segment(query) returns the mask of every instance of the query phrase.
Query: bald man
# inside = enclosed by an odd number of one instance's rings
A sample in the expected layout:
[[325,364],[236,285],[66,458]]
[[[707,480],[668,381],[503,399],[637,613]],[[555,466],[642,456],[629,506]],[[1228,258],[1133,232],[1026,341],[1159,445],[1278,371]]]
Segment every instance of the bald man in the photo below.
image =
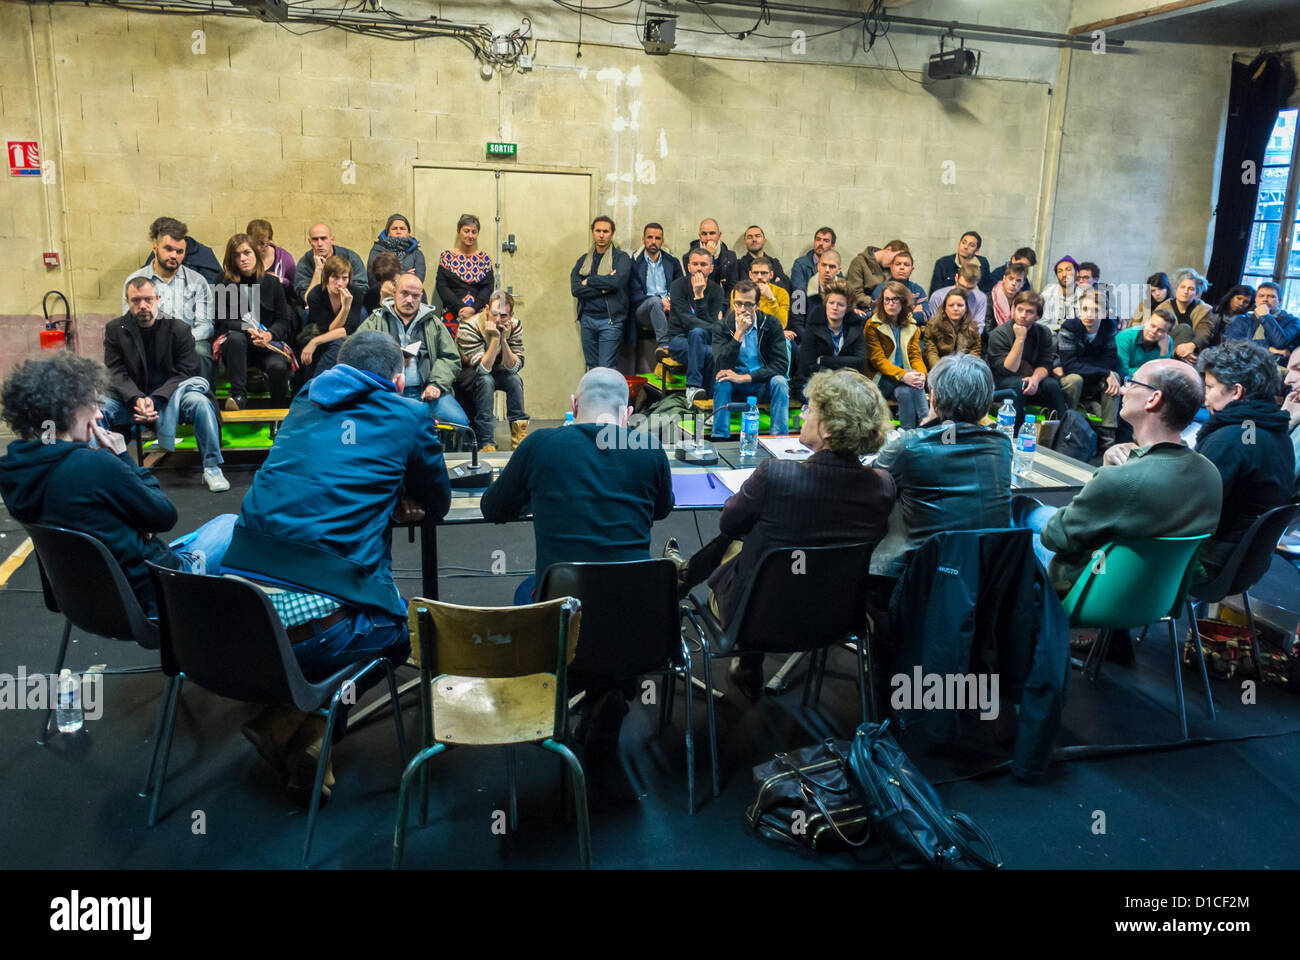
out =
[[733,284],[738,280],[743,278],[739,271],[739,263],[735,253],[722,241],[720,228],[716,220],[707,217],[699,224],[698,239],[692,241],[690,249],[682,258],[683,269],[686,270],[690,251],[703,246],[713,257],[713,270],[710,279],[721,285],[725,300],[729,302]]
[[322,222],[312,225],[308,232],[310,248],[297,262],[294,289],[300,299],[305,302],[307,294],[322,282],[321,276],[324,263],[330,256],[337,254],[346,258],[352,266],[351,281],[354,288],[364,295],[368,285],[368,276],[365,263],[356,252],[335,243],[333,232],[327,223]]

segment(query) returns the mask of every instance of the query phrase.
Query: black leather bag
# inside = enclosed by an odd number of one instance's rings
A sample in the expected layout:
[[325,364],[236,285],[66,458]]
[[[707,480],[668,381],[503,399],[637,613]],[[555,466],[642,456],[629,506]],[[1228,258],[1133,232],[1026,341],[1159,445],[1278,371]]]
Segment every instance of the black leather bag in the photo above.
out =
[[941,869],[968,866],[1000,870],[1001,858],[989,835],[964,814],[947,810],[933,787],[916,769],[889,732],[887,720],[884,724],[865,723],[858,729],[849,751],[849,768],[865,799],[872,830],[883,842],[895,867]]
[[815,851],[835,847],[862,847],[869,841],[869,824],[865,805],[848,772],[848,742],[828,739],[819,744],[775,756],[773,760],[756,766],[753,771],[758,790],[756,798],[745,814],[747,825],[764,837]]

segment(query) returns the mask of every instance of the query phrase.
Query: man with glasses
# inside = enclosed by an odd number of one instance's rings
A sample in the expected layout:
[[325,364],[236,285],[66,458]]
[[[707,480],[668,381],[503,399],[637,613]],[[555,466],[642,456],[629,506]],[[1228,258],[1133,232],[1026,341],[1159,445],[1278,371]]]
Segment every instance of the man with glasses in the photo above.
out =
[[727,407],[735,394],[742,404],[752,397],[761,402],[770,400],[771,434],[782,435],[789,432],[789,387],[786,373],[789,367],[789,357],[785,338],[779,319],[758,310],[758,287],[752,280],[741,280],[735,286],[732,311],[713,330],[713,352],[715,373],[712,439],[728,439],[730,435],[730,412]]
[[748,267],[748,278],[757,285],[759,293],[759,310],[776,317],[784,328],[788,325],[790,305],[790,294],[780,286],[774,275],[774,262],[765,256],[757,256],[752,259]]

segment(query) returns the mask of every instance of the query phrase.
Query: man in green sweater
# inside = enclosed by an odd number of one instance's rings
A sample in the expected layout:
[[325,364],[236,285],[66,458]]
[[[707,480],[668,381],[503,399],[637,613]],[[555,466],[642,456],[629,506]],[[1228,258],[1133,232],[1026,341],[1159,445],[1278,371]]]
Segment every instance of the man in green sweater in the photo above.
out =
[[1064,597],[1101,547],[1114,540],[1196,536],[1213,533],[1220,519],[1222,485],[1218,470],[1209,460],[1186,447],[1179,438],[1204,402],[1204,387],[1192,366],[1173,358],[1145,362],[1123,387],[1121,415],[1133,428],[1136,445],[1123,463],[1102,466],[1068,504],[1059,509],[1043,506],[1031,498],[1017,497],[1012,516],[1035,531],[1035,549],[1048,568],[1055,589]]
[[1135,377],[1138,369],[1147,361],[1172,357],[1173,346],[1169,335],[1175,322],[1170,315],[1161,310],[1150,314],[1141,326],[1132,326],[1115,335],[1121,377],[1128,379]]

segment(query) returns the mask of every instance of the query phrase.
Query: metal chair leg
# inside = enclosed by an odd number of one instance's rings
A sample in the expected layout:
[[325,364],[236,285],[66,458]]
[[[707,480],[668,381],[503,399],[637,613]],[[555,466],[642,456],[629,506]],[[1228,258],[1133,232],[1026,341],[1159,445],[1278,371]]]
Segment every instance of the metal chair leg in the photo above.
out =
[[517,754],[515,746],[508,746],[507,751],[508,810],[508,820],[509,830],[512,836],[518,829],[517,802]]
[[167,714],[161,741],[162,750],[155,778],[147,825],[152,828],[156,823],[168,764],[174,729],[176,711],[184,679],[183,674],[175,678],[167,705]]
[[[53,676],[58,677],[63,669],[72,625],[70,620],[65,619],[65,627],[63,632],[58,656],[54,670]],[[43,745],[48,737],[51,718],[53,711],[52,705],[43,712],[40,731],[36,743]]]
[[[712,696],[705,697],[712,772],[713,797],[717,798],[720,794],[720,783],[715,711]],[[706,648],[702,653],[704,672],[704,680],[707,686],[711,688],[711,664],[712,660]]]
[[1181,727],[1182,740],[1188,739],[1188,730],[1181,670],[1181,660],[1180,651],[1172,618],[1166,619],[1174,662],[1176,696]]
[[829,646],[822,650],[819,658],[817,676],[815,683],[812,700],[814,705],[820,703],[822,688],[826,671],[829,654],[831,647]]
[[1212,721],[1216,720],[1216,714],[1202,642],[1202,637],[1199,630],[1199,622],[1193,605],[1189,605],[1189,623],[1194,640],[1198,663],[1207,699],[1210,717]]
[[[695,813],[695,750],[694,735],[693,696],[685,696],[684,701],[684,719],[689,811],[692,817]],[[692,675],[692,662],[687,643],[683,639],[681,644],[686,684],[690,688]]]
[[543,748],[559,754],[567,765],[574,794],[575,811],[577,822],[580,864],[583,869],[591,869],[592,863],[590,848],[590,830],[584,769],[575,755],[566,746],[551,739],[547,739],[540,744]]
[[765,686],[768,691],[775,694],[779,694],[785,691],[789,685],[788,676],[806,655],[806,652],[797,652],[788,656],[785,662],[767,682]]
[[670,713],[671,703],[676,681],[676,673],[666,671],[663,677],[659,700],[658,723],[655,736],[662,737]]
[[151,759],[144,785],[138,795],[142,798],[147,798],[149,795],[159,757],[161,742],[161,735],[165,719],[167,704],[170,699],[172,688],[176,680],[176,677],[168,677],[164,685],[163,692],[159,705],[152,741],[153,745],[151,755]]
[[326,718],[326,724],[315,776],[311,803],[309,809],[306,838],[300,863],[300,868],[306,868],[314,835],[315,824],[319,810],[324,778],[329,761],[333,738],[333,731],[341,698],[341,689],[333,697]]
[[400,760],[403,769],[407,761],[407,748],[405,732],[400,705],[399,693],[396,681],[395,672],[391,664],[386,664],[386,673],[391,696],[394,707],[393,713]]
[[1248,591],[1243,591],[1242,596],[1250,637],[1253,655],[1255,660],[1257,681],[1262,685],[1264,681],[1264,677],[1262,669],[1262,656]]
[[809,706],[811,694],[818,669],[819,655],[820,651],[813,649],[810,653],[809,668],[805,678],[804,687],[801,704],[805,709]]
[[868,703],[867,686],[869,682],[867,674],[866,664],[865,643],[855,636],[852,640],[856,651],[857,668],[857,680],[862,722],[866,723],[871,721],[868,711]]
[[422,749],[410,762],[403,773],[399,787],[398,810],[395,830],[392,869],[401,869],[404,857],[404,847],[407,828],[408,799],[409,789],[416,776],[424,770],[427,761],[445,750],[446,744],[436,743]]

